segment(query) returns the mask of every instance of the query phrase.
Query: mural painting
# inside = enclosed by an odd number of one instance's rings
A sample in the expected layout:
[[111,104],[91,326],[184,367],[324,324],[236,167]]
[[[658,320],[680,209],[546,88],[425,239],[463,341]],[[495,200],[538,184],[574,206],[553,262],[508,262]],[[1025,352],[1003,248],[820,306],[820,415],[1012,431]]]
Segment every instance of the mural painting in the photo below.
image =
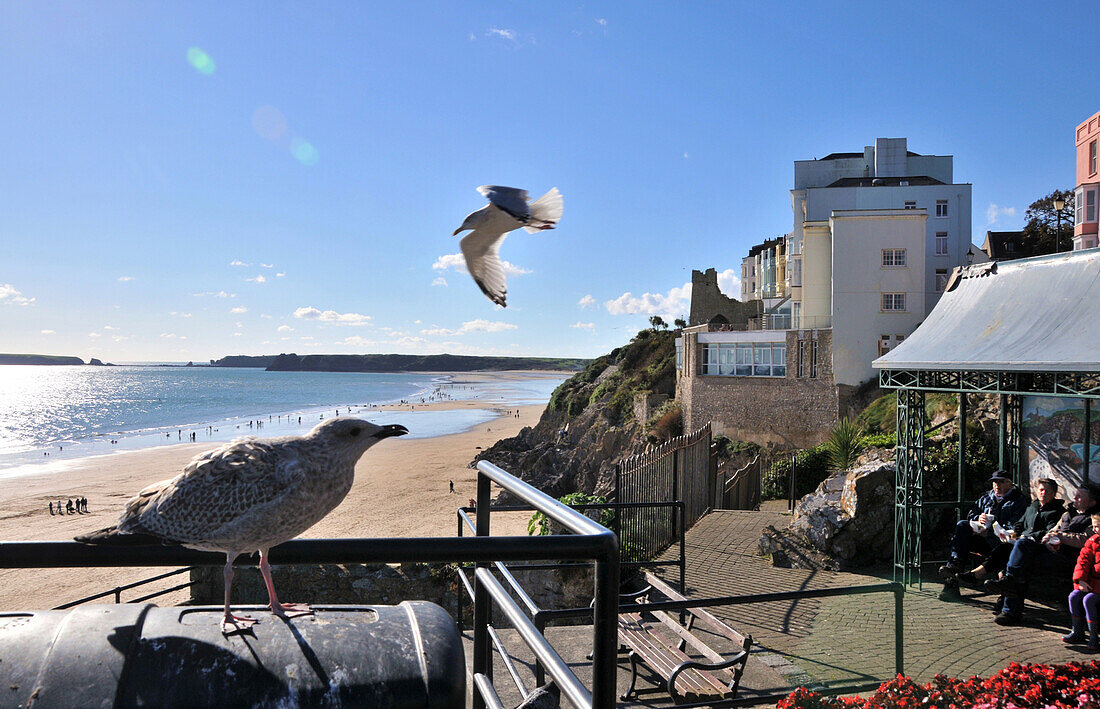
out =
[[1034,495],[1034,484],[1039,478],[1050,477],[1059,483],[1061,497],[1071,498],[1075,488],[1086,481],[1100,484],[1100,422],[1097,410],[1091,411],[1088,459],[1086,463],[1086,441],[1085,428],[1087,400],[1058,397],[1025,396],[1023,400],[1023,431],[1028,479]]

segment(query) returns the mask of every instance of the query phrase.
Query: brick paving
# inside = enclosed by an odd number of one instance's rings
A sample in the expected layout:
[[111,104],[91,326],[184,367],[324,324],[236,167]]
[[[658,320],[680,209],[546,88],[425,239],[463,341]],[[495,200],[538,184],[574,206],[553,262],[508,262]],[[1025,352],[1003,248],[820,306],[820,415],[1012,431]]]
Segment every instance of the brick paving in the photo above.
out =
[[[754,657],[774,668],[794,684],[833,686],[886,679],[894,673],[894,596],[886,593],[724,607],[711,610],[739,630],[752,634],[760,649]],[[937,599],[941,585],[927,578],[922,590],[908,589],[904,599],[904,634],[905,672],[924,683],[938,673],[959,677],[988,676],[1013,661],[1052,663],[1088,657],[1060,642],[1069,619],[1064,608],[1037,606],[1028,601],[1025,625],[1006,628],[993,623],[993,597],[963,588],[964,603],[946,603]],[[769,524],[785,526],[785,513],[774,511],[714,511],[699,521],[687,535],[686,574],[688,596],[721,596],[876,584],[891,580],[889,568],[860,573],[777,568],[755,550],[761,528]],[[659,574],[670,581],[676,581],[674,567],[660,567]]]

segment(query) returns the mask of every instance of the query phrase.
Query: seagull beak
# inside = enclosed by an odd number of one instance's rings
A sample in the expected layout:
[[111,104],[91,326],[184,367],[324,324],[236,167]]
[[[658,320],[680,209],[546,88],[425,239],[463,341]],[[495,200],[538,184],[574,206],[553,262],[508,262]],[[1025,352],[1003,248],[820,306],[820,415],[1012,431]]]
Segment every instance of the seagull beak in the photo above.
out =
[[407,428],[401,425],[396,424],[382,427],[382,429],[375,434],[375,438],[380,439],[408,434],[409,432]]
[[452,236],[457,236],[463,229],[464,228],[460,227],[453,232]]

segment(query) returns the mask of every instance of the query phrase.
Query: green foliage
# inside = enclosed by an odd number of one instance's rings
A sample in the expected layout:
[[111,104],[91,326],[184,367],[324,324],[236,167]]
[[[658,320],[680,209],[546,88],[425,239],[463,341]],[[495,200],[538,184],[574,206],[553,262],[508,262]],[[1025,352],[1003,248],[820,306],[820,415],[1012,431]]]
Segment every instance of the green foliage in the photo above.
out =
[[679,402],[675,400],[669,400],[657,410],[648,423],[649,432],[648,437],[652,443],[661,443],[683,434],[683,425],[682,410]]
[[[571,506],[589,504],[607,504],[607,499],[601,496],[591,495],[580,492],[574,492],[561,497],[559,501],[566,505]],[[550,519],[540,512],[535,512],[529,520],[527,526],[529,535],[536,536],[551,534]],[[599,510],[599,524],[609,528],[614,518],[614,512],[610,509]]]
[[649,319],[651,326],[654,330],[663,329],[667,329],[668,327],[667,323],[661,317],[657,315],[652,315]]
[[832,471],[846,470],[854,465],[859,456],[866,449],[865,434],[860,426],[847,418],[842,418],[830,432],[827,441],[823,444],[828,455],[829,466]]
[[890,433],[865,434],[864,443],[867,448],[891,448],[896,447],[896,432],[891,431]]
[[[1072,250],[1072,242],[1075,204],[1073,189],[1068,190],[1056,190],[1032,203],[1024,214],[1026,222],[1020,242],[1020,256],[1034,256]],[[1062,199],[1065,203],[1061,210],[1056,210],[1054,204],[1055,199]]]
[[[891,392],[876,399],[855,418],[855,422],[869,435],[878,434],[894,434],[896,429],[897,407],[897,397],[896,392]],[[930,420],[935,417],[945,415],[952,415],[957,412],[958,400],[956,395],[939,393],[927,393],[925,407],[926,417]]]
[[[592,406],[599,406],[606,419],[613,424],[623,423],[632,417],[634,394],[671,386],[671,379],[675,374],[675,335],[669,331],[641,330],[629,344],[593,361],[582,371],[561,384],[554,392],[548,405],[548,411],[564,413],[570,420]],[[613,364],[619,369],[597,385],[596,380]]]
[[740,454],[756,455],[761,448],[758,444],[742,441],[735,441],[724,435],[720,434],[712,438],[712,444],[719,460],[727,460],[735,455]]
[[[813,491],[830,473],[829,456],[824,444],[812,448],[800,450],[793,454],[797,468],[795,497],[801,497]],[[790,490],[791,454],[786,454],[778,458],[764,474],[762,482],[762,499],[787,499]]]

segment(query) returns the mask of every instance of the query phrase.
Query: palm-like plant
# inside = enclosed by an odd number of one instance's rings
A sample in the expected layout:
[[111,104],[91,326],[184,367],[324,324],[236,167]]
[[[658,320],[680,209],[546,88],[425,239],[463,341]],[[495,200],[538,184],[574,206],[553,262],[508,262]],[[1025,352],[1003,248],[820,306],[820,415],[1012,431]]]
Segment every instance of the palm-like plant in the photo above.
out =
[[831,430],[825,444],[831,469],[835,471],[846,470],[852,466],[866,447],[866,434],[860,426],[848,418],[844,418]]

